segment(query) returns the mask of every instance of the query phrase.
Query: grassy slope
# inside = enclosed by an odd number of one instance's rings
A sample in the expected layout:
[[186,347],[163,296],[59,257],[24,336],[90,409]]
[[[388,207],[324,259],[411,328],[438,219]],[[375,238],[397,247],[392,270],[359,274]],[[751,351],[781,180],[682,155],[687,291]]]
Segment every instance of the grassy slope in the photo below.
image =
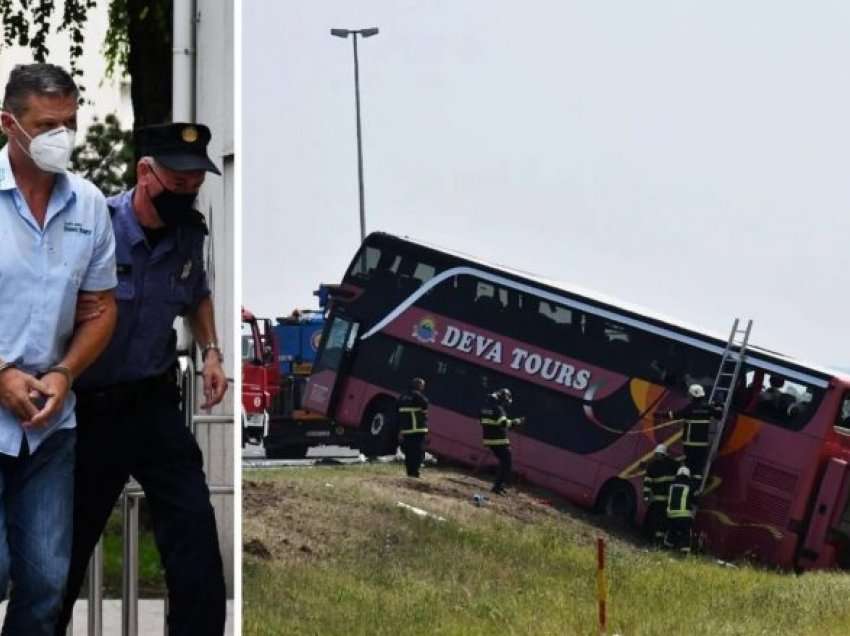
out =
[[[486,485],[475,477],[454,471],[427,471],[424,483],[410,484],[395,466],[291,469],[244,474],[244,634],[596,634],[595,536],[607,536],[609,549],[610,634],[850,634],[850,576],[838,572],[796,576],[747,567],[729,568],[706,558],[675,559],[662,552],[647,551],[633,539],[608,533],[594,517],[563,505],[556,508],[528,491],[475,508],[469,499]],[[422,519],[396,506],[399,500],[446,517],[446,522]]]

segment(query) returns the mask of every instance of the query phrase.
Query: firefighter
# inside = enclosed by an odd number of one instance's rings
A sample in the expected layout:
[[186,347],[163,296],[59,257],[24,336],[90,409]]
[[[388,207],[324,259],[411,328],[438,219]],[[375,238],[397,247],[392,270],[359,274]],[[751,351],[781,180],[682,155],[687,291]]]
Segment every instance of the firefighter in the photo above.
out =
[[682,442],[685,454],[685,464],[689,468],[695,489],[698,490],[701,486],[702,481],[709,450],[710,427],[712,420],[717,414],[717,410],[708,403],[705,396],[705,391],[700,384],[695,383],[690,385],[688,391],[691,401],[688,405],[678,411],[669,413],[671,419],[684,419]]
[[428,407],[429,403],[424,393],[426,383],[424,379],[417,377],[411,380],[409,390],[399,397],[397,403],[402,448],[405,458],[406,470],[408,477],[420,478],[420,470],[424,457],[424,447],[428,430],[427,425]]
[[675,478],[679,463],[669,455],[666,444],[660,444],[656,447],[654,455],[647,465],[643,483],[643,497],[647,507],[647,511],[644,524],[644,529],[647,536],[654,544],[659,546],[663,543],[667,526],[667,504],[670,487]]
[[512,419],[507,416],[507,407],[512,403],[512,395],[509,389],[502,388],[487,396],[487,400],[481,411],[480,420],[483,431],[483,444],[491,450],[497,458],[499,465],[495,481],[491,490],[498,494],[505,494],[505,488],[509,481],[511,472],[511,461],[510,442],[508,436],[508,431],[511,427],[524,423],[524,418],[516,418]]
[[691,530],[696,510],[695,501],[695,494],[691,485],[691,473],[687,466],[681,466],[678,470],[675,478],[669,490],[666,508],[668,528],[664,540],[664,547],[677,550],[686,555],[690,553],[691,545]]

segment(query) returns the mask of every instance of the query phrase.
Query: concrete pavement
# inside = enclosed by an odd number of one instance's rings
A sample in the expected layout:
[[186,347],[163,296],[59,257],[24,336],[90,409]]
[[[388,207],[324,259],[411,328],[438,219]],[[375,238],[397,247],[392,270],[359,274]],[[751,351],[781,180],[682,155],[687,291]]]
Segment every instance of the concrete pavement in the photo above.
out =
[[[164,636],[164,604],[163,600],[144,599],[139,601],[139,625],[138,636]],[[120,636],[122,623],[121,600],[103,599],[103,626],[102,635],[107,636]],[[73,627],[73,635],[78,636],[84,636],[88,635],[87,626],[87,601],[81,600],[75,604]],[[233,600],[227,600],[227,622],[225,632],[226,636],[234,635],[233,624]],[[6,601],[0,604],[0,623],[5,617]]]

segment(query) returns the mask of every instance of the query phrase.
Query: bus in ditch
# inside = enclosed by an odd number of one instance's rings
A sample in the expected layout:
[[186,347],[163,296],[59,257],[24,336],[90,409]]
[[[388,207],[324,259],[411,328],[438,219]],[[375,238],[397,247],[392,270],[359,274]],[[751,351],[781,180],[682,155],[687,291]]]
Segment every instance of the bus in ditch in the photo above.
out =
[[[428,381],[430,452],[475,467],[494,461],[482,442],[478,413],[486,395],[503,386],[514,395],[511,414],[526,416],[526,425],[510,433],[515,472],[529,482],[551,490],[580,505],[639,523],[646,511],[640,494],[644,465],[659,442],[669,445],[674,456],[682,456],[681,425],[670,425],[661,415],[687,404],[687,385],[696,381],[711,389],[727,341],[722,337],[590,293],[390,234],[372,233],[365,239],[339,284],[329,288],[332,297],[317,359],[306,390],[304,407],[360,432],[366,454],[394,453],[397,442],[393,403],[414,376]],[[706,550],[723,558],[746,558],[788,569],[850,567],[850,377],[750,345],[747,350],[732,405],[694,524]]]

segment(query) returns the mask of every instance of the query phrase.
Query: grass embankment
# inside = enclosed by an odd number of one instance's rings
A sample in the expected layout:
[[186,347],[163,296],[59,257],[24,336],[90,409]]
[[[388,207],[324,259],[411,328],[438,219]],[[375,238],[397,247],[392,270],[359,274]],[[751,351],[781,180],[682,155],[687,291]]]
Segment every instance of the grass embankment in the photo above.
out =
[[[850,635],[850,576],[842,573],[821,573],[798,576],[749,567],[729,568],[707,557],[676,558],[659,551],[644,549],[638,540],[606,531],[598,518],[565,505],[554,506],[528,490],[475,507],[470,498],[487,485],[478,478],[453,470],[426,470],[423,482],[410,482],[396,465],[340,468],[320,467],[245,473],[243,491],[243,633],[247,635],[310,634],[333,635],[478,634],[596,634],[595,536],[605,536],[608,542],[609,632],[624,635],[725,634]],[[444,522],[417,516],[397,506],[400,501],[445,517]]]

